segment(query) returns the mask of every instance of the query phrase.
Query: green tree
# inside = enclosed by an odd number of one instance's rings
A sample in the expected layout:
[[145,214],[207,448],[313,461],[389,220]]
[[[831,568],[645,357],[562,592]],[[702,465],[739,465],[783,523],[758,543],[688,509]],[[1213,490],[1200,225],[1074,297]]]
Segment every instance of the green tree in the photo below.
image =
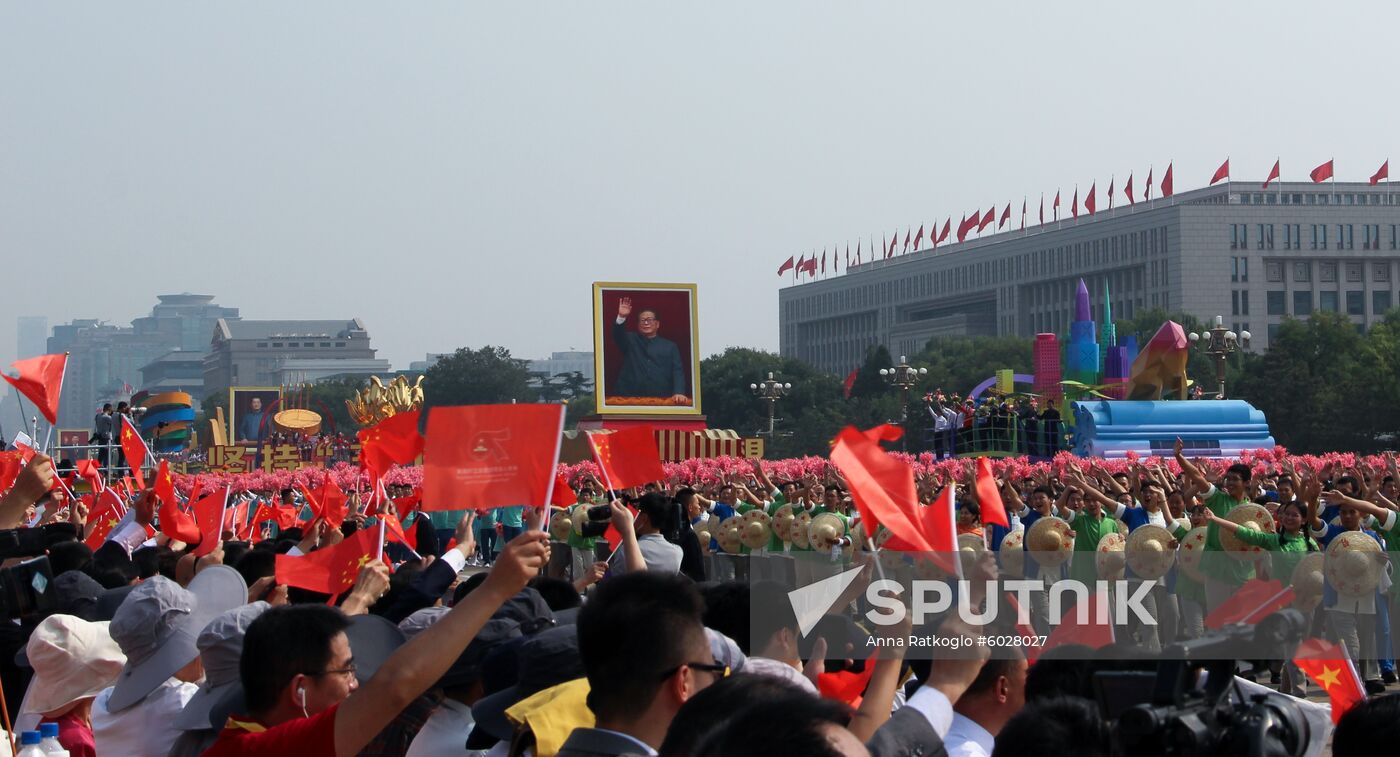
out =
[[[317,383],[309,387],[309,402],[305,403],[307,408],[323,415],[323,429],[328,432],[332,429],[345,434],[353,434],[359,427],[350,415],[345,403],[368,383],[368,376],[361,378],[347,378]],[[328,412],[331,423],[324,422]]]
[[830,440],[848,422],[840,379],[820,372],[802,362],[773,353],[743,348],[730,348],[723,353],[705,358],[701,363],[703,409],[711,428],[732,429],[747,437],[768,428],[767,403],[755,396],[750,386],[764,380],[771,371],[775,380],[793,384],[791,392],[777,402],[778,431],[792,435],[781,435],[766,442],[765,457],[776,458],[810,454],[826,454]]
[[539,393],[529,385],[528,361],[513,358],[507,348],[486,346],[476,350],[460,348],[428,369],[424,380],[425,406],[438,406],[522,402],[535,402]]

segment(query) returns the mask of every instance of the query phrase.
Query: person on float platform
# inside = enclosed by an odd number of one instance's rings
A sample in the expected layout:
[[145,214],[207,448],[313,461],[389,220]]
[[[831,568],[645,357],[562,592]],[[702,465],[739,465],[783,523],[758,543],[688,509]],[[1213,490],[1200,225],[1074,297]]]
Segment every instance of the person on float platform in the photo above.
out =
[[[1376,649],[1376,615],[1380,590],[1359,597],[1339,595],[1329,578],[1324,584],[1324,602],[1331,639],[1345,645],[1363,680],[1368,694],[1384,693],[1385,685],[1379,678]],[[1330,505],[1340,506],[1339,514],[1340,524],[1325,523],[1318,511],[1318,499],[1314,490],[1307,492],[1309,511],[1308,521],[1312,535],[1325,550],[1341,534],[1354,531],[1365,533],[1379,544],[1383,543],[1378,533],[1363,527],[1363,517],[1372,516],[1379,530],[1390,533],[1395,531],[1399,519],[1396,512],[1343,494],[1335,489],[1322,495]],[[1381,590],[1388,589],[1386,573],[1381,572]]]
[[[1224,552],[1219,537],[1219,526],[1212,522],[1207,527],[1206,545],[1200,563],[1200,572],[1205,576],[1206,608],[1207,614],[1225,601],[1243,584],[1254,577],[1253,563],[1232,558]],[[1174,449],[1175,458],[1185,477],[1201,494],[1202,500],[1211,513],[1222,518],[1236,507],[1251,503],[1248,492],[1252,474],[1249,466],[1240,463],[1230,464],[1223,477],[1224,490],[1218,488],[1208,480],[1198,467],[1184,457],[1182,440],[1177,438]]]

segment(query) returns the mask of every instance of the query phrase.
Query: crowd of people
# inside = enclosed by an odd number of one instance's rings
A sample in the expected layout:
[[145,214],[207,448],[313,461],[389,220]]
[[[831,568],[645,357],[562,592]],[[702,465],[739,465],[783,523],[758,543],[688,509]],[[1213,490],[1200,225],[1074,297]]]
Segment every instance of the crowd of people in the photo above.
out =
[[[1400,551],[1395,466],[1309,469],[1287,464],[1256,477],[1249,466],[1188,459],[1178,446],[1174,470],[1138,464],[1113,475],[1092,460],[1020,479],[1009,473],[995,483],[1011,523],[984,526],[973,476],[917,480],[919,501],[931,504],[955,490],[966,577],[1022,576],[1043,580],[1030,605],[1030,624],[1041,634],[1054,628],[1046,599],[1056,582],[1094,579],[1096,564],[1032,547],[1037,521],[1063,524],[1072,557],[1092,557],[1109,534],[1154,527],[1169,533],[1173,550],[1200,528],[1207,533],[1199,567],[1150,578],[1152,624],[1128,624],[1108,646],[994,653],[971,640],[1006,630],[975,625],[954,613],[874,627],[841,601],[806,634],[786,591],[853,564],[871,571],[911,569],[876,552],[881,531],[867,532],[840,470],[798,480],[771,480],[762,464],[714,483],[670,481],[613,493],[591,476],[571,481],[578,504],[568,507],[423,512],[417,491],[398,485],[372,506],[352,494],[341,526],[331,527],[294,491],[248,493],[297,512],[296,524],[261,523],[247,542],[219,532],[210,550],[159,533],[155,491],[131,492],[126,512],[93,549],[87,505],[66,499],[47,456],[35,455],[0,499],[0,528],[43,532],[38,553],[7,561],[4,570],[30,577],[35,555],[47,560],[39,601],[10,605],[0,644],[0,682],[15,732],[55,724],[63,746],[73,755],[376,754],[568,755],[1111,754],[1118,742],[1093,688],[1097,670],[1155,670],[1159,650],[1206,633],[1201,621],[1255,575],[1289,580],[1301,559],[1357,532],[1385,551]],[[1387,581],[1356,597],[1327,576],[1322,596],[1301,605],[1314,625],[1310,633],[1344,643],[1372,698],[1348,712],[1331,738],[1338,755],[1393,743],[1400,726],[1385,687],[1395,682],[1391,612],[1400,604]],[[331,596],[280,581],[279,558],[314,556],[391,517],[411,536],[412,546],[395,543],[361,559],[348,590]],[[1299,696],[1306,683],[1287,660],[1241,660],[1238,673]],[[923,636],[947,640],[963,651],[922,660],[897,643],[861,650],[862,639]],[[756,511],[769,526],[762,543],[736,539],[730,524]],[[1242,524],[1231,511],[1256,504],[1278,525]],[[1231,539],[1256,548],[1247,560],[1226,553]]]

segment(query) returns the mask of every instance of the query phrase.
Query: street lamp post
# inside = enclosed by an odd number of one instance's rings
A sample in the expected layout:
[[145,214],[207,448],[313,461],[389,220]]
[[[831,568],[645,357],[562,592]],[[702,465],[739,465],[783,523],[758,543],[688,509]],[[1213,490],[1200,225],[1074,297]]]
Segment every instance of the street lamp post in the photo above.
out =
[[1248,347],[1251,335],[1248,331],[1241,331],[1239,335],[1223,326],[1223,316],[1215,316],[1214,325],[1210,330],[1199,333],[1193,332],[1187,335],[1193,346],[1199,345],[1206,354],[1215,358],[1218,384],[1218,399],[1226,399],[1226,359],[1240,349]]
[[775,407],[777,400],[785,396],[792,388],[792,384],[775,380],[773,371],[767,374],[767,379],[756,384],[750,383],[750,389],[754,395],[768,403],[768,428],[766,435],[771,438],[776,436],[775,426],[776,421],[775,412]]
[[879,374],[890,385],[900,389],[900,425],[906,432],[901,438],[901,450],[907,450],[908,395],[910,390],[927,372],[926,368],[914,368],[908,364],[906,356],[901,356],[899,365],[889,369],[881,368]]

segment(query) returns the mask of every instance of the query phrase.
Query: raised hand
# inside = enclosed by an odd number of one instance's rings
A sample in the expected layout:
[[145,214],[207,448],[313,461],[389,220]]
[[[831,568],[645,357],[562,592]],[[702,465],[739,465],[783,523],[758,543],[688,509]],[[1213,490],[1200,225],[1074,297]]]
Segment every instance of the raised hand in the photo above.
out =
[[632,311],[632,301],[628,296],[620,299],[618,306],[618,317],[623,318],[627,318]]
[[534,578],[547,563],[550,556],[549,535],[540,531],[526,531],[505,545],[489,572],[482,588],[490,587],[490,593],[500,597],[512,597],[523,589],[530,580]]

